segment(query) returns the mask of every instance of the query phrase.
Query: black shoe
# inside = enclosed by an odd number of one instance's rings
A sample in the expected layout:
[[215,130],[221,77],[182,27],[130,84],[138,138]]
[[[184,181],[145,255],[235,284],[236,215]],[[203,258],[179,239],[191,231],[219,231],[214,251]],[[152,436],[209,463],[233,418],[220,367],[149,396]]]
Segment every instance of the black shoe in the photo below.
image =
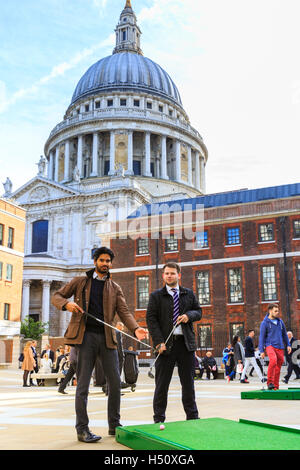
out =
[[88,430],[86,431],[81,432],[83,433],[77,433],[78,442],[79,441],[87,443],[93,443],[98,441],[102,439],[101,436],[97,436]]
[[115,432],[116,427],[122,427],[122,426],[120,423],[116,425],[117,426],[111,427],[109,428],[108,433],[111,436],[115,436],[116,432],[116,430]]
[[58,389],[58,393],[64,394],[68,394],[67,391],[66,393],[64,389]]
[[23,387],[30,387],[30,385],[24,384],[23,383]]
[[263,377],[261,380],[262,384],[263,383],[267,382],[267,378]]
[[250,382],[246,379],[242,379],[241,378],[240,383],[248,383]]
[[275,388],[274,385],[275,384],[269,383],[268,386],[268,390],[273,390]]
[[288,380],[287,379],[283,379],[282,382],[286,384],[288,384]]

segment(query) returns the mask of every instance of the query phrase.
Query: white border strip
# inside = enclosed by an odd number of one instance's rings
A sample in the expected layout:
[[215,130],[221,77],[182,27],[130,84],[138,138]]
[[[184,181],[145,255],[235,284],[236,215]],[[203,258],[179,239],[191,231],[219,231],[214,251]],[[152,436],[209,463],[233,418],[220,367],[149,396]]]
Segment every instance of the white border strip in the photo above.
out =
[[24,253],[8,248],[4,246],[0,245],[0,251],[3,251],[11,255],[19,256],[20,257],[24,258]]
[[[275,254],[270,254],[255,256],[250,256],[227,258],[202,260],[178,263],[181,267],[196,266],[217,264],[242,262],[258,260],[277,259],[283,258],[283,253],[273,253]],[[125,272],[140,271],[155,270],[157,266],[153,265],[148,266],[140,266],[115,269],[110,270],[111,273],[120,273]],[[285,255],[288,257],[295,257],[300,256],[300,252],[290,252]],[[163,264],[159,264],[158,267],[160,269],[165,265]]]

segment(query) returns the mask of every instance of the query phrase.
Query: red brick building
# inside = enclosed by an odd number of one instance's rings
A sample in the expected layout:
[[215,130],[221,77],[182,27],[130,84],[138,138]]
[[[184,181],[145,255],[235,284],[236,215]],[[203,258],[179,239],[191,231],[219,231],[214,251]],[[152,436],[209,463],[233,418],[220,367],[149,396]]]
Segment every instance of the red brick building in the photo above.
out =
[[[162,227],[158,239],[153,239],[153,231],[136,232],[136,239],[132,239],[132,235],[126,239],[111,239],[111,246],[116,256],[112,271],[114,280],[122,286],[129,305],[141,326],[145,326],[145,316],[149,294],[161,285],[161,268],[166,262],[171,260],[180,264],[182,271],[182,285],[193,289],[199,299],[203,312],[203,318],[195,327],[199,349],[213,348],[215,355],[220,355],[227,340],[237,333],[243,338],[249,328],[255,329],[258,341],[259,326],[266,313],[268,303],[278,303],[287,328],[293,330],[295,336],[300,335],[300,184],[287,185],[253,190],[235,191],[164,203],[164,213],[169,206],[171,213],[168,235]],[[201,204],[204,208],[204,225],[199,231],[196,223],[191,224],[193,232],[192,241],[190,234],[187,239],[176,217],[192,207],[194,213]],[[132,214],[130,221],[139,219],[146,211],[149,215],[153,206],[144,206],[142,211]]]

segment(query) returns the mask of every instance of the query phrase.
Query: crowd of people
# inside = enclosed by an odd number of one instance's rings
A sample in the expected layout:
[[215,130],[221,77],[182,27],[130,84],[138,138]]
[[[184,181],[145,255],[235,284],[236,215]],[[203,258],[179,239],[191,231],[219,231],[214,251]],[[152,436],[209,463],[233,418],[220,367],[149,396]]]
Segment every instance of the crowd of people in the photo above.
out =
[[[19,358],[23,372],[23,387],[38,386],[44,386],[45,379],[37,378],[35,383],[32,377],[32,373],[47,374],[57,373],[65,375],[57,379],[58,388],[58,392],[62,394],[68,394],[65,390],[68,385],[77,385],[76,377],[77,355],[76,348],[69,346],[59,346],[56,351],[52,350],[50,344],[47,344],[40,354],[36,351],[37,343],[36,339],[31,341],[27,341]],[[135,391],[139,371],[138,362],[138,354],[131,345],[126,349],[123,348],[123,343],[121,334],[117,335],[119,367],[120,375],[122,379],[121,384],[122,388],[126,388],[130,387],[132,391]],[[94,386],[101,386],[104,393],[108,396],[108,391],[101,361],[99,361],[93,371],[93,380]],[[121,332],[124,328],[123,322],[118,322],[116,326]]]
[[[44,379],[36,379],[36,383],[33,379],[32,374],[35,373],[44,374],[59,373],[66,374],[70,366],[70,346],[61,346],[54,351],[52,350],[50,345],[48,343],[42,351],[40,355],[37,351],[37,340],[27,341],[19,358],[23,372],[23,387],[38,386],[44,386]],[[58,384],[59,382],[61,379],[58,379]]]

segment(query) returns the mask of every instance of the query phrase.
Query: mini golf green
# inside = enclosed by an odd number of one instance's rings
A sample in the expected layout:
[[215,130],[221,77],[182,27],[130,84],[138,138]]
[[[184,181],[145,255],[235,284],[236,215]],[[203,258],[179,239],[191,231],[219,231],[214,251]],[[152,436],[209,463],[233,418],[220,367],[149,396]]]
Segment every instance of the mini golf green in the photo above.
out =
[[249,391],[241,392],[241,399],[249,399],[272,400],[300,400],[300,389],[284,389],[282,390],[263,390]]
[[238,422],[230,420],[218,418],[205,419],[173,422],[165,423],[165,429],[160,431],[160,424],[152,424],[132,426],[125,426],[116,429],[116,441],[131,449],[138,450],[300,450],[300,430],[244,420]]

